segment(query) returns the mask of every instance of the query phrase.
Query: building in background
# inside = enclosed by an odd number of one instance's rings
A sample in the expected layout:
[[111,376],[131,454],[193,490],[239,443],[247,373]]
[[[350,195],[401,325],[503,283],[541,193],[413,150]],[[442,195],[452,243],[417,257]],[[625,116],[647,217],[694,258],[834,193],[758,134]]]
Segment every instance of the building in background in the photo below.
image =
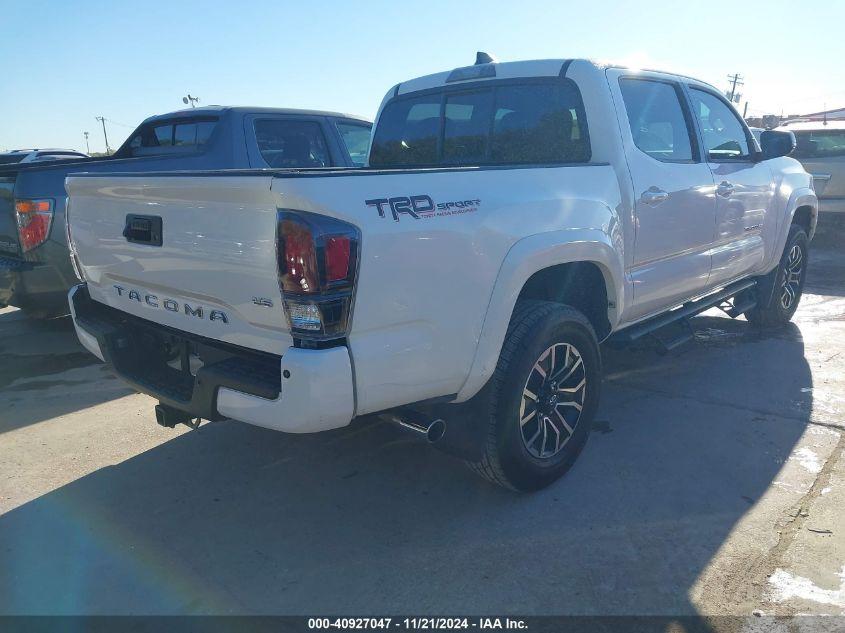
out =
[[830,110],[802,115],[802,118],[811,121],[832,120],[845,120],[845,108],[840,108],[838,109]]
[[845,108],[829,110],[805,114],[791,114],[785,116],[772,114],[761,116],[749,117],[745,118],[749,126],[770,129],[788,122],[813,121],[841,121],[845,120]]

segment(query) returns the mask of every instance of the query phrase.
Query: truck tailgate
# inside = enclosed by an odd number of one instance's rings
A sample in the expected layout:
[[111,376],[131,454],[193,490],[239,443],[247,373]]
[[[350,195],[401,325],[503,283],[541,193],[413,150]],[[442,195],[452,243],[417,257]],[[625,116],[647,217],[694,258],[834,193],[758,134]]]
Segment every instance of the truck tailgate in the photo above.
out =
[[276,232],[277,202],[271,190],[271,177],[241,176],[150,176],[144,178],[113,176],[70,176],[65,183],[71,200],[68,216],[74,252],[84,269],[91,298],[120,310],[177,329],[209,338],[281,355],[292,343],[284,314],[277,274]]

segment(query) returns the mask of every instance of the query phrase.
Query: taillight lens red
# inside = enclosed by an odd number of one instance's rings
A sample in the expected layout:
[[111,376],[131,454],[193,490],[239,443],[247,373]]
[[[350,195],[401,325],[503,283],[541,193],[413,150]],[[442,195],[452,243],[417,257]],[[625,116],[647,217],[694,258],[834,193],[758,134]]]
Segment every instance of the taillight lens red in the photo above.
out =
[[318,292],[320,288],[319,273],[313,236],[308,226],[288,217],[280,222],[280,266],[283,291],[294,293],[311,293]]
[[342,236],[333,236],[326,239],[325,252],[327,281],[332,282],[343,280],[349,276],[349,270],[351,246],[351,241],[348,237]]
[[354,225],[329,217],[311,213],[284,210],[279,212],[278,227],[278,254],[280,281],[287,316],[293,333],[312,339],[338,338],[346,333],[355,278],[360,233]]
[[25,200],[15,200],[16,217],[21,247],[24,253],[46,242],[48,237],[53,215],[53,200],[49,199]]

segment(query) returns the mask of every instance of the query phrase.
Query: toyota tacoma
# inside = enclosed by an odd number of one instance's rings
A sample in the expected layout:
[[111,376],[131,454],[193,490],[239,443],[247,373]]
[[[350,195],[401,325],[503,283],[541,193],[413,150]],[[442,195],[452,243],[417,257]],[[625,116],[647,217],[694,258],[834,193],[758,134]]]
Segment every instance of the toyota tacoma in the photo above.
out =
[[378,415],[417,432],[469,462],[478,473],[503,486],[528,492],[552,483],[573,464],[591,432],[602,380],[600,341],[623,342],[654,334],[712,306],[766,328],[789,321],[801,297],[818,206],[810,175],[789,154],[796,144],[792,134],[764,130],[758,143],[741,117],[716,88],[686,76],[567,59],[497,63],[481,56],[477,64],[400,83],[387,93],[379,110],[366,168],[358,170],[281,169],[70,176],[70,254],[81,281],[69,295],[80,342],[134,387],[157,398],[156,417],[162,425],[229,418],[285,432],[312,432],[343,427],[362,415]]

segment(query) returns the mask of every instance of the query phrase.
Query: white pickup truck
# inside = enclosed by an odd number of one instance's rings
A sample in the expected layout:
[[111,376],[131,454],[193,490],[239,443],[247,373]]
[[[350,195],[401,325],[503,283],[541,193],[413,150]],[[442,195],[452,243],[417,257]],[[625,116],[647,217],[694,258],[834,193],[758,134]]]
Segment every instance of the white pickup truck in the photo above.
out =
[[712,86],[684,76],[598,64],[581,59],[479,64],[408,81],[391,88],[380,107],[367,168],[208,171],[204,172],[75,175],[67,179],[71,255],[82,282],[69,296],[80,342],[137,389],[158,398],[157,419],[163,424],[228,418],[286,432],[312,432],[343,427],[359,416],[378,414],[425,435],[496,483],[519,490],[534,490],[553,482],[571,466],[587,440],[598,403],[602,377],[600,341],[637,339],[713,306],[766,327],[788,322],[800,299],[818,207],[810,176],[788,154],[795,146],[791,133],[763,132],[759,144],[728,102]]

